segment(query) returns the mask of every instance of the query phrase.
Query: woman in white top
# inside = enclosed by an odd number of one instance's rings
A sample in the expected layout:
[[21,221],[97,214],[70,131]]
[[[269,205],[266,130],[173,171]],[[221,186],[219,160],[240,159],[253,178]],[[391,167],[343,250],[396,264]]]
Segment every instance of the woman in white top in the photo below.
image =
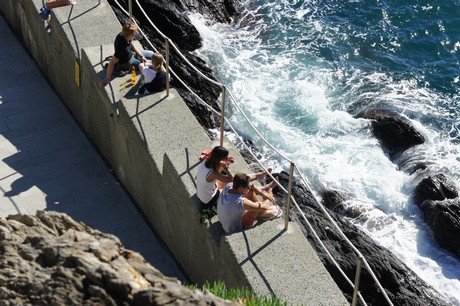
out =
[[197,195],[202,203],[202,209],[208,209],[213,206],[216,206],[217,201],[220,191],[225,185],[233,180],[233,176],[229,168],[229,165],[233,159],[228,157],[229,153],[227,149],[221,146],[216,146],[205,160],[198,165],[197,172]]

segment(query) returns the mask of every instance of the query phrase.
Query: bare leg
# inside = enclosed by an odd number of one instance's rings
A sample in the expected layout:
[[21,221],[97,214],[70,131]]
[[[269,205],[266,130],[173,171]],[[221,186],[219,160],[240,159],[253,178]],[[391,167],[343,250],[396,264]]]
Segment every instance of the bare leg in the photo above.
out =
[[274,180],[268,184],[264,186],[261,187],[261,190],[268,191],[270,191],[278,185],[278,179],[279,181],[278,177],[274,177],[277,179],[275,180]]
[[255,179],[261,179],[265,178],[266,175],[272,172],[272,168],[268,168],[267,171],[263,171],[253,174]]
[[75,0],[47,0],[46,4],[46,8],[49,10],[59,7],[70,5],[75,5],[77,4]]
[[245,211],[245,212],[242,217],[241,222],[244,228],[244,229],[248,229],[252,227],[253,227],[257,217],[257,211]]

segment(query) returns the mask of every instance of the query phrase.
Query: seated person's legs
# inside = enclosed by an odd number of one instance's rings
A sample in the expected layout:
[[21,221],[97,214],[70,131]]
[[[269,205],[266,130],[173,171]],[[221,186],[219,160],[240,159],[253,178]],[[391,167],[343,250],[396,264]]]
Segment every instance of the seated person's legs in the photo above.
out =
[[46,8],[49,10],[59,7],[70,5],[76,5],[76,1],[72,0],[47,0],[46,3]]
[[[154,54],[153,51],[145,50],[140,51],[140,52],[145,58],[150,60]],[[137,57],[135,57],[132,63],[135,67],[137,69],[140,71],[143,71],[140,69],[140,65],[142,62],[142,60]]]
[[248,229],[253,227],[257,217],[258,213],[257,211],[251,211],[253,212],[247,211],[246,210],[241,219],[241,224],[242,224],[244,229]]
[[142,50],[141,53],[144,57],[150,60],[152,59],[154,52],[149,50]]

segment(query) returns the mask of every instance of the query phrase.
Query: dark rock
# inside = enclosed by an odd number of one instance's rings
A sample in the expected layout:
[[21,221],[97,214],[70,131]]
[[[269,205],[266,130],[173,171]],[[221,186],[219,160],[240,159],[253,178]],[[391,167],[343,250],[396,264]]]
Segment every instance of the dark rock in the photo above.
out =
[[197,290],[193,291],[183,287],[177,279],[166,277],[144,260],[140,254],[126,249],[115,236],[97,231],[75,221],[65,214],[53,212],[37,212],[36,216],[15,215],[0,219],[0,305],[10,306],[23,305],[125,305],[238,305],[218,298],[209,293],[203,293]]
[[393,111],[385,109],[369,109],[362,112],[356,117],[359,117],[372,120],[371,127],[372,125],[372,130],[375,136],[381,143],[384,148],[388,150],[391,161],[399,154],[411,147],[421,144],[425,142],[424,138],[411,123],[408,118]]
[[336,190],[328,189],[326,189],[321,192],[321,196],[323,200],[324,205],[329,209],[335,211],[336,211],[342,208],[343,206],[342,204],[347,200],[351,198],[350,195],[349,195],[344,192],[343,192]]
[[457,197],[456,199],[439,201],[433,200],[426,200],[421,203],[420,207],[424,213],[424,218],[426,222],[431,228],[438,243],[442,247],[453,254],[460,259],[460,201]]
[[[330,210],[329,214],[342,230],[345,235],[361,253],[364,257],[394,305],[444,305],[448,304],[437,292],[421,279],[403,263],[386,249],[378,245],[358,228]],[[292,192],[298,204],[309,222],[323,243],[349,279],[354,281],[357,257],[354,251],[345,241],[319,207],[315,198],[306,186],[295,180],[293,184]],[[350,302],[354,291],[338,270],[312,234],[304,218],[296,210],[290,209],[290,218],[303,226],[304,234],[315,249],[318,255],[331,275]],[[360,285],[360,292],[368,305],[388,305],[383,296],[379,291],[368,271],[363,266]],[[337,203],[346,197],[341,193],[327,193],[330,199]],[[275,188],[275,193],[281,204],[286,203],[286,195]],[[283,172],[279,174],[281,184],[287,189],[288,174]]]
[[450,178],[441,173],[436,175],[427,177],[420,182],[417,186],[414,192],[414,200],[416,204],[420,204],[426,200],[436,200],[453,199],[458,197],[458,193],[457,188],[454,181]]

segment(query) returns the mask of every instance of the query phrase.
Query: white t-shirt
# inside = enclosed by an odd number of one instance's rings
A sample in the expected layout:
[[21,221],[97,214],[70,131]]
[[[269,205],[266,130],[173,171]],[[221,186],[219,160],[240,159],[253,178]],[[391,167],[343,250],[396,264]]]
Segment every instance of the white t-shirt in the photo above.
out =
[[196,175],[197,183],[197,196],[203,203],[207,204],[215,195],[218,190],[217,179],[210,182],[206,181],[207,176],[214,170],[206,167],[205,162],[206,161],[202,161],[197,168],[197,177]]
[[144,76],[144,83],[146,84],[152,82],[155,77],[157,73],[157,71],[156,70],[146,66],[143,69],[142,73]]

